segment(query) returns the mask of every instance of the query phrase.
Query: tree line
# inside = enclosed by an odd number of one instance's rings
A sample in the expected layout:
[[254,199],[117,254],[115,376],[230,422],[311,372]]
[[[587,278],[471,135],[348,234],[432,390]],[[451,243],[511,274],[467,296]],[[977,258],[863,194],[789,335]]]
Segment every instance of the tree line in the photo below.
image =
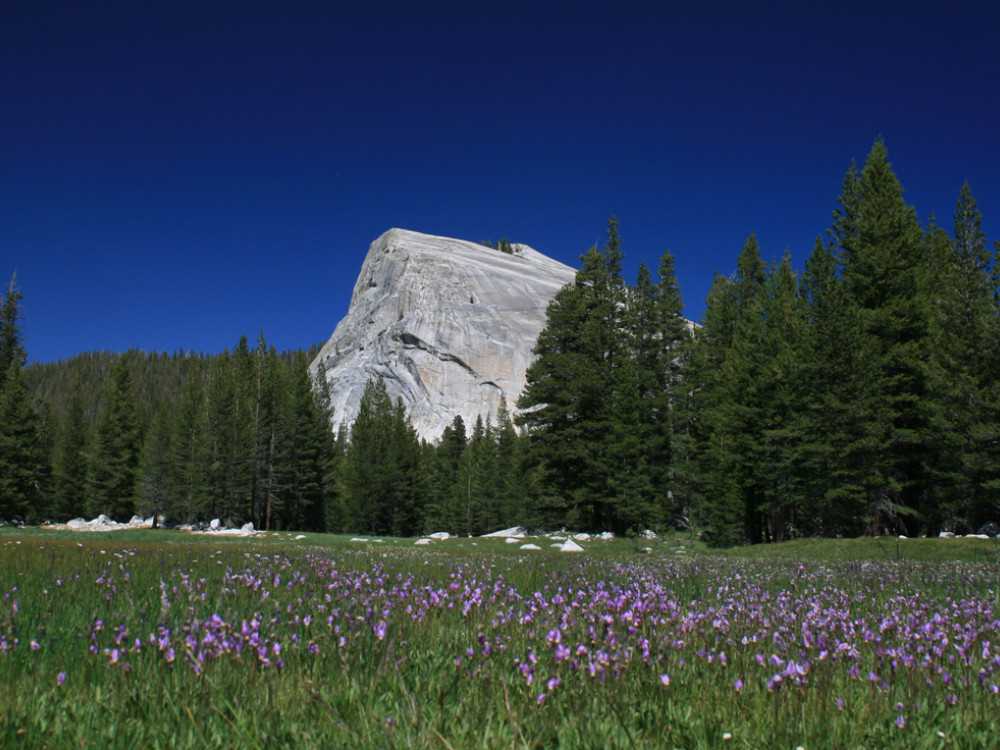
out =
[[504,407],[494,420],[480,417],[470,431],[457,416],[435,446],[419,439],[400,401],[392,403],[381,380],[370,383],[362,398],[360,412],[350,431],[332,432],[329,392],[323,372],[309,373],[317,348],[278,353],[261,335],[253,348],[244,336],[233,350],[212,356],[192,353],[89,353],[61,362],[28,366],[17,328],[19,295],[14,280],[3,307],[2,347],[6,376],[0,388],[0,519],[42,522],[105,514],[115,519],[162,517],[171,523],[194,523],[216,518],[236,526],[251,521],[259,528],[407,535],[444,530],[464,534],[483,533],[502,524],[531,523],[532,472],[524,464],[524,444]]
[[731,277],[716,274],[699,327],[685,328],[671,253],[664,254],[656,284],[643,266],[634,286],[624,284],[618,222],[610,221],[608,244],[585,255],[575,281],[554,297],[519,406],[531,441],[530,455],[544,473],[543,504],[550,521],[619,531],[647,524],[693,525],[714,545],[781,540],[803,535],[924,534],[946,529],[966,533],[1000,516],[1000,244],[988,249],[978,208],[967,183],[960,190],[950,235],[932,218],[922,227],[892,170],[883,141],[877,141],[860,171],[850,165],[826,241],[819,237],[800,274],[794,272],[788,251],[779,262],[764,263],[754,234],[744,244]]
[[380,380],[368,383],[353,427],[332,434],[329,395],[322,372],[309,374],[315,350],[278,353],[260,337],[253,349],[245,339],[222,355],[91,354],[60,363],[28,367],[18,333],[16,283],[8,289],[0,325],[0,518],[65,520],[71,516],[161,514],[180,522],[216,517],[260,527],[406,535],[439,531],[473,535],[512,525],[615,531],[692,527],[715,545],[781,540],[804,535],[969,532],[1000,515],[1000,244],[988,249],[978,208],[967,184],[960,189],[950,233],[930,218],[921,225],[878,140],[860,170],[850,165],[827,236],[818,238],[800,273],[793,269],[789,253],[767,264],[754,235],[746,239],[732,275],[716,274],[701,321],[687,323],[671,252],[664,253],[655,274],[642,264],[634,284],[625,283],[618,222],[609,221],[607,244],[584,255],[574,281],[553,297],[516,410],[481,416],[473,426],[456,417],[434,445],[418,439],[401,401],[392,402]]

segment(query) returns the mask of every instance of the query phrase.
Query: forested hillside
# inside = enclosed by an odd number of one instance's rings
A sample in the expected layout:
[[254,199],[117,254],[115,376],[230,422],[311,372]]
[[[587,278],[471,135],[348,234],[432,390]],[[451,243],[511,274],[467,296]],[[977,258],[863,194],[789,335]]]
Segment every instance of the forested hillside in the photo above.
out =
[[960,190],[950,235],[931,218],[922,227],[889,164],[886,146],[879,140],[861,170],[849,168],[826,241],[819,237],[800,274],[795,273],[787,250],[779,262],[766,263],[752,234],[737,257],[735,275],[716,275],[699,328],[685,337],[670,255],[665,254],[656,285],[643,268],[634,287],[623,283],[617,224],[611,221],[608,245],[585,256],[574,285],[563,290],[553,302],[520,405],[532,444],[530,455],[544,473],[543,502],[549,519],[616,531],[657,522],[693,524],[715,545],[787,539],[798,535],[924,534],[944,529],[967,532],[1000,515],[1000,248],[987,248],[979,211],[967,184]]
[[107,513],[120,520],[159,513],[176,522],[213,518],[274,528],[410,535],[432,530],[474,535],[512,524],[612,531],[694,527],[715,545],[781,540],[806,535],[967,532],[1000,515],[1000,245],[988,246],[970,187],[960,188],[950,232],[930,217],[922,225],[891,168],[884,143],[878,141],[861,168],[849,168],[830,225],[796,273],[789,251],[769,262],[752,234],[738,253],[733,275],[716,275],[700,325],[687,324],[671,253],[665,251],[655,275],[643,265],[634,284],[625,283],[618,223],[611,219],[607,244],[584,255],[576,279],[553,298],[516,413],[468,425],[456,417],[434,446],[418,439],[401,403],[391,403],[382,382],[370,382],[352,431],[331,434],[329,396],[308,374],[315,349],[279,354],[261,338],[220,354],[92,354],[29,368],[19,335],[16,279],[8,290],[0,321],[0,518],[36,521]]

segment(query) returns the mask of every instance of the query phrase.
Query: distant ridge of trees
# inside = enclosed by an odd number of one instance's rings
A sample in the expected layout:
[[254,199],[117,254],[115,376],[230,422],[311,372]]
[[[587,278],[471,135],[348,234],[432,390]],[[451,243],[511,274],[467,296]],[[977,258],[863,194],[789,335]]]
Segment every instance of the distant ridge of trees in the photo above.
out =
[[879,139],[860,170],[850,165],[827,236],[818,237],[799,274],[788,253],[768,264],[753,233],[738,253],[734,275],[716,273],[699,327],[688,325],[670,251],[663,254],[655,276],[642,264],[634,285],[625,282],[618,222],[611,218],[606,246],[586,252],[574,281],[552,299],[514,420],[507,406],[470,426],[456,416],[435,446],[418,439],[401,402],[391,402],[382,382],[369,383],[354,427],[331,434],[329,394],[322,371],[313,381],[308,368],[318,348],[279,353],[260,336],[253,349],[245,338],[223,354],[91,353],[53,364],[28,366],[19,335],[16,277],[11,281],[0,316],[0,518],[65,520],[77,515],[163,513],[176,522],[218,518],[259,527],[409,535],[438,531],[473,535],[515,524],[625,533],[647,528],[692,527],[714,545],[777,541],[798,536],[969,532],[1000,517],[1000,242],[988,247],[979,210],[967,183],[959,192],[950,233],[931,216],[923,226],[909,207]]

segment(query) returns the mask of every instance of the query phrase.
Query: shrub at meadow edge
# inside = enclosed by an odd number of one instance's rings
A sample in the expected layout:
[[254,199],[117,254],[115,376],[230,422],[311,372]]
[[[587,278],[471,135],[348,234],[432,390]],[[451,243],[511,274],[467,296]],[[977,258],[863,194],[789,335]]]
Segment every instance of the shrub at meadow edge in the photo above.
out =
[[825,562],[672,554],[663,546],[650,556],[622,552],[571,557],[537,552],[532,556],[485,542],[477,549],[331,544],[264,544],[220,539],[150,544],[140,534],[126,539],[4,533],[0,538],[0,745],[154,747],[222,746],[501,747],[983,747],[993,742],[1000,673],[995,563]]

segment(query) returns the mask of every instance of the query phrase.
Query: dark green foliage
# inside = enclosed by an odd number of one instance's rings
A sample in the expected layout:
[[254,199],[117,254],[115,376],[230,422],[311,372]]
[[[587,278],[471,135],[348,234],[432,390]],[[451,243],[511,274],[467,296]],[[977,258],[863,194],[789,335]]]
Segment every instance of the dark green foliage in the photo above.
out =
[[90,516],[103,513],[116,520],[128,520],[136,510],[137,472],[142,441],[142,436],[136,404],[136,396],[128,357],[121,357],[116,362],[98,418],[88,470],[88,486],[87,509]]
[[731,280],[717,275],[709,296],[707,309],[697,336],[688,378],[700,381],[692,405],[696,413],[695,453],[699,468],[703,512],[710,542],[717,544],[734,544],[762,534],[758,508],[764,501],[761,476],[763,443],[762,384],[764,362],[762,348],[765,331],[764,302],[766,271],[755,236],[750,235],[738,259],[736,276]]
[[87,492],[87,469],[89,446],[91,439],[91,433],[86,421],[82,385],[77,381],[73,387],[62,429],[55,443],[52,461],[51,516],[54,521],[65,521],[71,519],[74,513],[82,504]]
[[587,253],[573,283],[556,294],[547,311],[547,325],[540,334],[535,349],[538,359],[527,369],[527,387],[517,406],[523,411],[518,421],[529,428],[533,457],[544,470],[548,495],[546,505],[547,521],[556,522],[563,518],[568,525],[586,528],[620,528],[620,520],[616,513],[619,488],[613,481],[619,467],[615,437],[619,437],[617,408],[624,382],[621,367],[625,359],[625,344],[621,331],[626,286],[621,275],[622,252],[615,219],[609,221],[608,242],[604,249],[593,248]]
[[937,395],[933,429],[938,452],[933,466],[935,486],[939,492],[937,513],[943,525],[961,531],[974,531],[984,521],[993,520],[1000,504],[1000,405],[998,399],[1000,322],[996,299],[998,269],[993,255],[987,248],[978,208],[967,182],[961,189],[954,216],[954,237],[932,225],[926,239],[933,270],[931,281],[932,307],[931,311],[933,354],[930,363],[932,390]]
[[911,532],[906,521],[924,511],[930,433],[927,362],[930,354],[929,325],[928,266],[923,234],[913,209],[903,201],[902,189],[889,164],[884,143],[876,142],[858,179],[854,195],[861,208],[839,246],[842,274],[857,313],[859,338],[853,379],[855,436],[844,459],[857,470],[854,490],[864,495],[866,522],[872,532]]
[[677,363],[686,334],[671,256],[666,254],[661,265],[661,279],[656,285],[643,265],[636,288],[627,287],[621,273],[623,256],[616,219],[610,220],[606,247],[590,249],[573,283],[556,294],[547,311],[547,324],[534,348],[538,358],[527,371],[527,388],[519,402],[519,422],[528,428],[532,459],[543,473],[542,522],[622,533],[662,524],[670,513],[671,418],[670,381],[677,377]]
[[498,241],[487,240],[480,243],[485,246],[502,252],[506,254],[514,254],[514,245],[508,238],[503,238]]
[[42,435],[39,428],[39,416],[28,388],[25,367],[27,357],[20,340],[18,304],[22,297],[16,288],[16,274],[10,282],[0,314],[0,519],[37,519],[46,513],[43,491],[47,473],[43,455]]
[[[333,493],[336,444],[331,432],[329,395],[314,383],[308,372],[309,352],[278,353],[261,338],[253,351],[244,336],[235,349],[210,358],[199,355],[145,355],[135,350],[122,355],[86,355],[55,365],[38,365],[26,369],[38,393],[49,393],[55,408],[53,447],[49,451],[54,472],[47,495],[52,518],[63,521],[75,516],[105,513],[124,521],[134,509],[145,517],[162,514],[171,522],[203,521],[214,517],[236,525],[250,520],[260,527],[326,529],[326,511]],[[125,488],[129,473],[135,482],[133,492],[109,489],[111,484]],[[136,428],[142,437],[137,444],[128,437]],[[116,380],[124,371],[128,370],[128,385]],[[159,391],[159,400],[139,396]]]
[[850,465],[842,459],[851,441],[853,390],[856,344],[859,339],[858,322],[846,286],[838,276],[836,259],[832,247],[817,239],[813,251],[806,261],[800,285],[803,332],[800,341],[799,382],[796,410],[792,420],[793,447],[792,451],[799,502],[798,525],[803,534],[820,534],[830,536],[853,534],[862,511],[859,496],[851,490],[852,476]]
[[340,529],[344,531],[372,534],[412,535],[418,531],[421,519],[420,507],[422,484],[421,468],[423,456],[420,443],[400,401],[393,405],[383,380],[369,381],[362,398],[359,412],[350,432],[350,436],[339,474],[343,500]]

